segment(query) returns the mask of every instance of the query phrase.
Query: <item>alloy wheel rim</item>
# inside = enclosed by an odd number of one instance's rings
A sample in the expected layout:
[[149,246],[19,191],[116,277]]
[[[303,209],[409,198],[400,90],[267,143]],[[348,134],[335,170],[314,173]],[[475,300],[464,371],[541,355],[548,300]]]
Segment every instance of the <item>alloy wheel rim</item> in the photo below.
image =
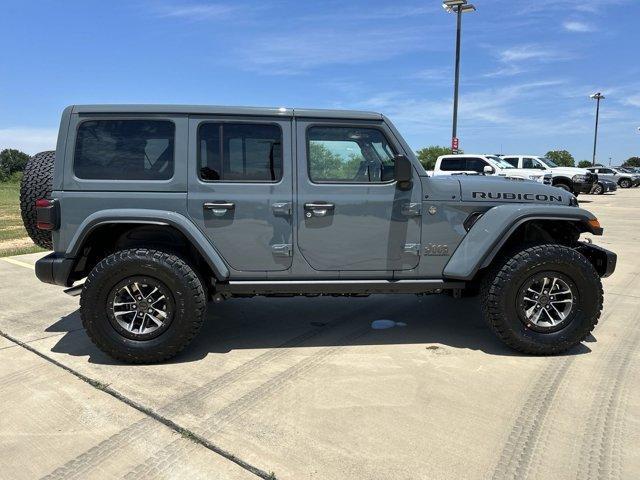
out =
[[108,298],[109,319],[118,332],[129,339],[143,340],[153,338],[159,335],[167,329],[173,317],[174,304],[172,296],[166,286],[158,280],[147,277],[131,277],[120,282],[112,290]]
[[528,327],[536,331],[545,332],[557,331],[570,322],[576,301],[576,294],[572,282],[559,274],[547,272],[530,278],[523,286],[519,295],[519,307],[521,318]]

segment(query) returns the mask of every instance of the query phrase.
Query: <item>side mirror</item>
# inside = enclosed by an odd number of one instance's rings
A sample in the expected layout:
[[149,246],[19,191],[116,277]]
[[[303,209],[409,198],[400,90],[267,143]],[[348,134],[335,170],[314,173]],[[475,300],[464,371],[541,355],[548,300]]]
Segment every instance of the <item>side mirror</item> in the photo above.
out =
[[483,169],[483,173],[486,175],[490,175],[495,173],[495,169],[492,167],[488,165],[485,165]]
[[413,168],[411,163],[408,158],[404,155],[396,155],[394,158],[394,176],[397,183],[397,187],[401,190],[408,190],[412,188]]

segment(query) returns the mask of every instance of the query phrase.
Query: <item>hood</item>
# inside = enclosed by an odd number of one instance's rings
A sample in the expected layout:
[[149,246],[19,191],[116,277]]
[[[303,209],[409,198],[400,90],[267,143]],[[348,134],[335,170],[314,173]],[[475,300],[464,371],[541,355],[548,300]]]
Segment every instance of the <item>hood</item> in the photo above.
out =
[[563,174],[572,175],[571,176],[580,174],[581,175],[585,175],[589,173],[592,173],[587,170],[582,168],[572,167],[555,167],[551,169],[555,173],[559,173]]
[[509,203],[532,203],[552,205],[575,205],[575,195],[561,189],[533,181],[516,179],[506,177],[484,176],[462,176],[456,176],[461,186],[461,201],[498,204]]

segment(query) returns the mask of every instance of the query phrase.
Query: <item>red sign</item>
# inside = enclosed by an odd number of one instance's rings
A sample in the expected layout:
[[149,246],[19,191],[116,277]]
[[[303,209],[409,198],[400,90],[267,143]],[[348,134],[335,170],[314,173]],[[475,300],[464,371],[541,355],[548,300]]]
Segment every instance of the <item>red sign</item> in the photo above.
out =
[[453,151],[457,151],[459,147],[459,140],[457,137],[453,137],[452,139],[451,148]]

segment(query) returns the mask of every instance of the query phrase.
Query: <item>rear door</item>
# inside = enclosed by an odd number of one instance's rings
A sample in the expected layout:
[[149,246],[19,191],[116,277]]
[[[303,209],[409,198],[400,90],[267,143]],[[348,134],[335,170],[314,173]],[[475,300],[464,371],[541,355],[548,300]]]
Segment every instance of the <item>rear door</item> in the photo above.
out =
[[381,122],[361,123],[342,121],[297,119],[297,166],[298,170],[297,189],[298,247],[308,264],[315,270],[349,272],[374,271],[391,278],[394,270],[414,269],[419,263],[420,234],[421,183],[414,168],[413,188],[405,191],[398,189],[394,177],[394,155],[402,151],[388,128]]
[[241,272],[260,272],[288,270],[291,266],[292,218],[291,214],[292,194],[292,148],[290,119],[259,117],[198,117],[189,118],[189,180],[188,209],[190,215],[232,269]]

